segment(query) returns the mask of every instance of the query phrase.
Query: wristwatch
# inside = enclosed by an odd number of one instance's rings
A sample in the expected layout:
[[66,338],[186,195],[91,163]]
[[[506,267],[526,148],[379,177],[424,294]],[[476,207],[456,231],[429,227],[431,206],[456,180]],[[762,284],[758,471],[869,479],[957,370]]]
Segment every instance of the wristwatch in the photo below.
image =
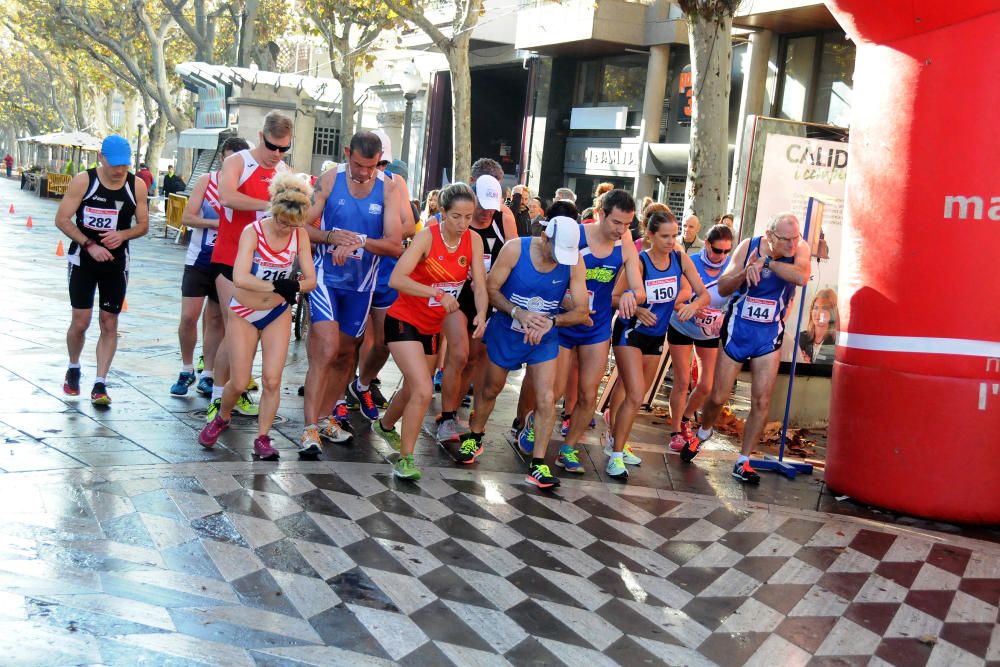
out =
[[553,324],[554,327],[555,325],[557,315],[553,313],[548,313],[547,317]]
[[441,290],[439,287],[436,291],[435,296],[435,300],[439,302],[442,300],[445,293],[442,288]]
[[368,238],[366,234],[359,234],[358,237],[360,241],[360,245],[363,246]]
[[85,250],[89,248],[91,246],[95,244],[95,240],[88,238],[82,245],[82,249]]
[[516,320],[516,316],[515,315],[518,308],[517,305],[513,306],[510,312],[510,316],[512,320]]
[[763,264],[763,268],[767,269],[768,268],[770,264],[772,259],[771,256],[767,256],[764,260]]

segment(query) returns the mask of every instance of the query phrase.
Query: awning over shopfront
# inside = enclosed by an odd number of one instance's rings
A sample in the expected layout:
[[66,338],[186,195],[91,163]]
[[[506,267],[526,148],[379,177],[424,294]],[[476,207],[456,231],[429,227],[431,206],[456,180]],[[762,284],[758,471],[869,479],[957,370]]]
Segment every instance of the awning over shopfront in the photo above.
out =
[[229,130],[226,128],[193,128],[182,131],[179,136],[177,144],[178,148],[186,148],[212,150],[217,149],[219,142],[219,135]]
[[[689,144],[685,143],[679,144],[644,144],[642,154],[641,169],[643,174],[655,176],[686,176],[688,170]],[[728,171],[731,173],[735,149],[735,145],[729,145],[728,156]]]

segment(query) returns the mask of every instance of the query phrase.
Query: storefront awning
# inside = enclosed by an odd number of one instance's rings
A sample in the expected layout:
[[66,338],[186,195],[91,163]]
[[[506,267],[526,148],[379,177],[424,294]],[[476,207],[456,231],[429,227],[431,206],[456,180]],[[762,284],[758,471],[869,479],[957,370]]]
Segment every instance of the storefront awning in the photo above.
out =
[[[641,170],[643,174],[663,177],[667,176],[686,177],[688,170],[689,144],[684,143],[667,144],[644,144],[642,154]],[[732,168],[735,146],[729,144],[728,157],[728,171],[731,172]]]
[[177,144],[178,148],[187,148],[215,150],[218,146],[220,133],[227,131],[227,128],[193,128],[182,131],[179,136]]

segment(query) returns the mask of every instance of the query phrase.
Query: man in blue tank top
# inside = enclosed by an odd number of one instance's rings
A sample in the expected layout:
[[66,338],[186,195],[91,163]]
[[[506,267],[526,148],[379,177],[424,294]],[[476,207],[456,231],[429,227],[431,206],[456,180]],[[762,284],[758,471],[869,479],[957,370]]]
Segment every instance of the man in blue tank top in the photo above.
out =
[[732,389],[743,364],[749,360],[751,369],[751,409],[744,428],[741,453],[732,473],[740,482],[759,483],[760,477],[749,464],[749,454],[757,443],[764,428],[779,364],[786,312],[795,288],[806,284],[810,277],[810,247],[802,238],[798,220],[792,213],[784,212],[772,217],[764,236],[744,240],[740,243],[732,260],[719,280],[718,291],[721,296],[733,295],[728,305],[721,333],[722,354],[717,359],[712,391],[703,408],[701,425],[697,432],[698,443],[681,450],[681,459],[688,462],[698,453],[701,443],[712,437],[714,424]]
[[[597,223],[581,225],[580,249],[586,268],[588,299],[590,315],[585,323],[560,331],[560,348],[558,378],[564,383],[570,372],[572,357],[576,358],[579,373],[577,402],[556,464],[569,472],[580,474],[584,472],[576,447],[594,416],[598,388],[607,366],[613,319],[612,293],[619,273],[624,269],[628,287],[619,301],[619,311],[624,318],[633,317],[637,305],[646,301],[640,260],[629,230],[635,211],[634,198],[626,190],[615,189],[604,194],[596,211]],[[557,396],[563,392],[560,386]]]
[[[214,384],[214,367],[216,352],[224,334],[224,329],[215,282],[215,272],[211,266],[211,257],[215,242],[222,208],[218,192],[218,171],[204,174],[196,181],[183,213],[182,222],[191,232],[181,285],[182,303],[178,333],[182,362],[182,367],[177,380],[170,389],[171,394],[177,396],[187,395],[190,386],[195,380],[194,351],[198,338],[198,320],[202,319],[203,338],[202,346],[204,366],[198,370],[203,374],[197,385],[197,392],[210,398]],[[224,142],[221,151],[222,161],[237,152],[250,149],[247,141],[239,137],[231,137]]]
[[[584,263],[579,260],[579,226],[574,220],[558,216],[548,223],[545,232],[539,237],[518,238],[507,241],[493,261],[487,280],[490,303],[496,310],[490,319],[484,336],[488,360],[483,387],[477,389],[473,416],[470,421],[470,432],[461,436],[462,449],[481,453],[486,423],[505,384],[509,372],[527,364],[527,373],[534,385],[537,398],[536,414],[537,428],[533,445],[524,454],[532,457],[527,481],[541,488],[551,488],[559,484],[544,461],[549,439],[555,422],[554,389],[558,351],[557,327],[568,327],[583,321],[587,317]],[[577,306],[567,312],[559,313],[560,303],[568,290]]]
[[370,132],[358,132],[344,150],[346,162],[324,173],[316,185],[313,205],[307,216],[308,221],[319,220],[319,227],[308,226],[318,286],[309,296],[311,324],[308,340],[309,365],[306,377],[304,408],[305,426],[299,453],[314,455],[320,452],[320,436],[334,442],[346,442],[352,435],[343,429],[347,424],[346,404],[339,418],[327,417],[320,423],[320,416],[330,415],[338,399],[343,398],[356,366],[357,350],[363,334],[377,277],[379,258],[389,255],[398,257],[403,251],[397,185],[377,168],[382,156],[382,145],[378,136]]

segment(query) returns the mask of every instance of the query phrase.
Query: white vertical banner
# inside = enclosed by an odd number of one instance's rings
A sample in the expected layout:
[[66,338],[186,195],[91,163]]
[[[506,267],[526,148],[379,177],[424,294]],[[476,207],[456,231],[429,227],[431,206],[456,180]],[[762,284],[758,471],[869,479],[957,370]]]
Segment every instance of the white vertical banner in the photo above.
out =
[[808,217],[811,229],[805,239],[812,247],[811,279],[806,289],[806,306],[798,340],[794,340],[799,307],[797,302],[789,306],[786,315],[786,331],[781,353],[781,361],[791,361],[793,354],[797,354],[799,363],[832,364],[840,320],[837,300],[846,172],[848,161],[848,147],[846,143],[784,135],[767,134],[754,225],[754,236],[763,235],[772,216],[778,212],[791,211],[799,218],[803,235]]

